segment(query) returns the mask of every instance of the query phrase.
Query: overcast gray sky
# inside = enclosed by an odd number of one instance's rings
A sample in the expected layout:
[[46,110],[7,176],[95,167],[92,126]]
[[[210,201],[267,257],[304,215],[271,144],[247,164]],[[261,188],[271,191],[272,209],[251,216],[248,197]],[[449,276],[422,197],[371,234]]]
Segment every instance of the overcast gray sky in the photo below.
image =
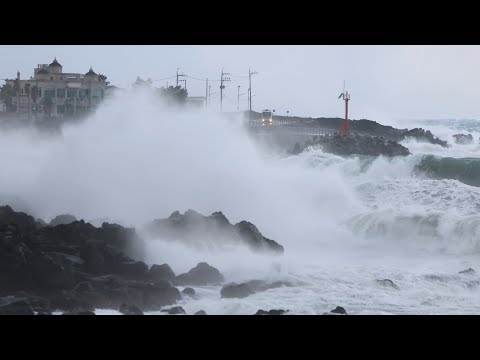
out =
[[[343,116],[343,102],[337,99],[346,79],[347,89],[351,92],[350,119],[367,118],[380,121],[407,118],[480,118],[480,106],[478,84],[480,80],[480,46],[268,46],[261,45],[247,46],[230,45],[226,46],[102,46],[98,45],[86,46],[73,45],[65,46],[2,46],[0,48],[0,78],[13,78],[19,69],[22,78],[30,78],[37,63],[50,63],[56,55],[65,72],[87,72],[90,66],[98,73],[105,74],[114,86],[127,87],[139,76],[155,80],[174,76],[178,66],[184,73],[193,77],[219,80],[222,68],[232,74],[232,81],[226,84],[224,108],[236,110],[238,84],[242,94],[248,92],[248,67],[259,72],[253,78],[253,109],[272,108],[280,115],[289,110],[291,115],[319,117],[324,116]],[[191,96],[205,96],[205,83],[187,78],[187,87]],[[242,110],[247,108],[247,96],[243,95],[240,105]],[[219,82],[212,82],[212,92],[219,92]],[[159,87],[165,85],[167,81],[157,81],[153,84]],[[218,93],[211,97],[219,107]],[[173,84],[176,79],[170,79],[168,84]]]

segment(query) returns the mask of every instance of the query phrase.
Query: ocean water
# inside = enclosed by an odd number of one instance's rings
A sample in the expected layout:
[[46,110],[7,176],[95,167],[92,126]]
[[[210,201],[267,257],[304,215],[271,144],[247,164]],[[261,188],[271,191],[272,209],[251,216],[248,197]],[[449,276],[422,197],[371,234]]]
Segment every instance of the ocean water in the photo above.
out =
[[[408,139],[402,143],[412,151],[412,156],[395,158],[351,156],[346,158],[324,153],[319,149],[312,149],[297,156],[275,153],[250,138],[240,119],[228,121],[211,112],[179,113],[167,109],[147,94],[128,93],[101,108],[85,124],[64,128],[62,137],[46,139],[25,131],[0,135],[0,159],[3,169],[0,177],[1,201],[48,221],[60,213],[69,213],[86,220],[104,218],[140,229],[148,221],[169,216],[175,210],[193,209],[206,215],[221,210],[233,224],[245,219],[255,224],[263,235],[282,244],[286,250],[282,256],[257,255],[243,248],[199,250],[157,239],[147,239],[146,263],[168,263],[177,274],[187,271],[203,260],[220,270],[229,282],[240,282],[255,279],[288,281],[295,286],[272,289],[241,299],[221,299],[219,286],[194,287],[197,296],[183,299],[178,303],[190,314],[203,309],[209,314],[253,314],[259,309],[285,309],[291,314],[322,314],[340,305],[351,314],[480,314],[480,202],[480,120],[410,120],[395,124],[401,128],[423,127],[453,145],[449,149]],[[475,143],[468,145],[453,144],[452,135],[459,132],[472,133]],[[391,279],[399,288],[384,287],[375,280]],[[479,272],[475,274],[458,274],[470,266]],[[98,314],[115,314],[114,310],[99,310]]]

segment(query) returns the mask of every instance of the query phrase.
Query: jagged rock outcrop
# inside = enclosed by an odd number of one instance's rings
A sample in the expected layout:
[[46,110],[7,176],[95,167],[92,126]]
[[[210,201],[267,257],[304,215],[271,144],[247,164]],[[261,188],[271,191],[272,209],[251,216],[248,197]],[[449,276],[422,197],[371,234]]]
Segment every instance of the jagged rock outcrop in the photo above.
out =
[[454,134],[453,137],[456,144],[459,144],[464,145],[473,143],[473,136],[470,134],[467,135],[463,134]]
[[192,210],[188,210],[183,215],[177,211],[171,214],[169,218],[165,219],[154,220],[146,226],[146,232],[151,236],[158,239],[180,241],[193,246],[198,247],[222,246],[236,244],[245,245],[253,251],[266,252],[281,254],[284,250],[283,246],[274,241],[263,236],[254,224],[244,221],[232,225],[222,212],[216,212],[209,216],[205,216]]
[[332,136],[319,136],[315,137],[311,140],[306,141],[304,145],[296,144],[290,152],[292,154],[298,154],[310,147],[320,147],[325,152],[326,152],[338,155],[361,155],[380,156],[380,155],[392,157],[393,156],[405,156],[410,155],[410,151],[402,145],[392,140],[388,140],[382,137],[375,137],[367,135],[363,135],[352,133],[342,135],[338,133]]
[[73,222],[77,221],[76,217],[72,215],[68,214],[64,214],[66,215],[59,215],[52,219],[49,224],[50,226],[65,225],[69,224]]

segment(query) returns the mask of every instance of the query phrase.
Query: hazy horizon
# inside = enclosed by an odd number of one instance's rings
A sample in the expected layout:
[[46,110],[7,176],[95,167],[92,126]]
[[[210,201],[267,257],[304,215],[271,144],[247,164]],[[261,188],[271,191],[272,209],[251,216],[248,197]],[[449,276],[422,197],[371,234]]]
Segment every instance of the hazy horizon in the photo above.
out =
[[[232,74],[224,93],[224,111],[234,111],[237,107],[237,88],[240,84],[240,110],[247,110],[248,69],[259,72],[252,77],[253,99],[253,110],[259,111],[264,108],[275,109],[277,114],[284,115],[288,109],[291,116],[328,117],[343,117],[343,102],[337,98],[342,90],[344,79],[352,96],[350,104],[350,118],[355,119],[365,118],[387,123],[392,120],[411,119],[437,119],[478,118],[480,113],[475,94],[475,82],[480,79],[480,72],[477,65],[480,60],[480,46],[401,46],[397,45],[379,46],[290,46],[231,45],[223,46],[181,45],[177,46],[59,45],[1,45],[0,49],[2,57],[0,69],[0,79],[14,78],[19,70],[22,78],[27,79],[33,75],[33,69],[40,63],[50,63],[55,56],[63,66],[64,72],[87,72],[91,65],[97,73],[105,74],[112,85],[124,88],[130,86],[138,76],[154,80],[153,86],[175,85],[175,78],[159,81],[176,75],[177,68],[189,76],[200,79],[209,78],[212,86],[212,106],[219,106],[218,90],[220,74],[222,70]],[[190,96],[205,96],[206,88],[204,81],[187,78],[187,88]]]

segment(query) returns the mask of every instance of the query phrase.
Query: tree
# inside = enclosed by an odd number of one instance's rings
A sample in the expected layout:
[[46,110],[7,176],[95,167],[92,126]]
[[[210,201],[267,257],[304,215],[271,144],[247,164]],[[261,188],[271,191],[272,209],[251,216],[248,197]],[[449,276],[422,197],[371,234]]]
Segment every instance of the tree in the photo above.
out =
[[174,103],[184,104],[188,95],[188,91],[180,86],[169,86],[168,88],[164,87],[160,88],[160,95],[166,98],[169,103],[170,103],[171,99]]
[[102,74],[100,74],[99,73],[98,78],[100,81],[104,81],[106,85],[109,85],[110,83],[109,81],[105,81],[107,80],[107,76]]
[[134,84],[133,85],[134,88],[151,88],[153,81],[149,78],[146,80],[141,79],[143,78],[138,77],[137,78]]

